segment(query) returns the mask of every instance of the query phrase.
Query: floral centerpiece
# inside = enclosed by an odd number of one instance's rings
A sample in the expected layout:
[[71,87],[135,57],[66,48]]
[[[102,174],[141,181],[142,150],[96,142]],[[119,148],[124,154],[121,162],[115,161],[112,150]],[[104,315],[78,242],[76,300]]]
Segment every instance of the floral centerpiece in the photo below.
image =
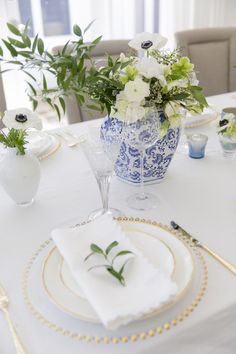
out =
[[[96,101],[106,106],[109,115],[102,128],[103,139],[112,139],[112,135],[117,135],[121,130],[123,124],[132,124],[132,130],[136,131],[137,141],[143,134],[140,129],[140,124],[156,112],[156,118],[160,125],[160,139],[152,146],[146,148],[145,156],[141,160],[139,148],[127,140],[123,142],[116,166],[116,174],[122,179],[134,183],[140,183],[143,176],[144,182],[159,181],[163,179],[177,146],[179,140],[181,121],[185,112],[200,113],[207,105],[202,89],[198,84],[194,70],[194,66],[187,57],[181,57],[179,50],[170,51],[163,49],[168,40],[159,34],[141,33],[129,42],[129,46],[138,54],[128,56],[122,53],[118,59],[114,60],[108,56],[107,65],[100,68],[92,68],[88,77],[88,83],[89,95]],[[139,168],[143,160],[143,171]]]
[[138,56],[127,56],[122,53],[116,61],[108,56],[107,66],[96,69],[93,67],[88,78],[88,89],[90,96],[96,101],[106,106],[109,114],[125,122],[132,123],[145,117],[150,110],[154,108],[163,112],[160,116],[161,128],[161,135],[165,136],[169,128],[174,128],[179,126],[183,113],[183,109],[195,113],[200,113],[207,104],[202,92],[202,88],[198,86],[198,82],[194,70],[194,66],[187,57],[181,57],[179,50],[169,51],[162,49],[168,40],[159,34],[141,33],[129,42],[129,46],[137,52]]
[[[108,55],[106,65],[99,67],[90,59],[90,54],[101,39],[100,36],[90,43],[84,42],[84,35],[91,24],[83,32],[78,25],[74,25],[74,33],[78,39],[67,42],[61,51],[55,54],[50,53],[46,48],[42,40],[38,35],[32,40],[27,34],[27,28],[18,28],[12,24],[8,24],[9,29],[14,36],[2,41],[14,60],[6,60],[3,56],[3,51],[0,46],[1,60],[14,65],[29,77],[27,81],[29,90],[28,95],[35,109],[39,100],[43,100],[56,110],[60,118],[61,110],[65,111],[65,96],[74,95],[81,106],[89,99],[90,103],[89,108],[108,112],[109,117],[104,124],[102,131],[104,137],[119,132],[123,122],[130,124],[139,122],[146,118],[153,111],[157,111],[156,117],[160,126],[160,139],[153,148],[148,148],[146,159],[144,157],[144,180],[147,182],[164,178],[165,173],[177,146],[183,110],[199,114],[207,104],[194,72],[194,66],[187,57],[181,57],[179,50],[170,51],[163,49],[168,40],[159,34],[143,33],[137,35],[129,44],[132,50],[136,50],[136,55],[132,54],[126,55],[122,53],[118,58],[114,59]],[[116,166],[116,172],[122,179],[137,183],[140,183],[140,171],[138,171],[140,163],[139,152],[128,144],[123,144],[121,154]],[[57,88],[48,88],[45,72],[57,78]],[[42,85],[38,87],[38,81],[32,74],[31,68],[37,68],[41,74],[42,80]]]

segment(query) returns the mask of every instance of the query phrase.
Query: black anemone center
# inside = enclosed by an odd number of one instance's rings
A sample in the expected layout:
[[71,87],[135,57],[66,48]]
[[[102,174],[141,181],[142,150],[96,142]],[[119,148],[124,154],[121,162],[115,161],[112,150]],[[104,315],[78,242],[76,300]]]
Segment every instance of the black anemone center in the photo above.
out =
[[220,120],[219,125],[221,127],[222,127],[228,124],[230,122],[226,119],[222,119],[224,120]]
[[141,44],[141,48],[144,49],[149,49],[153,44],[154,43],[150,40],[145,40],[147,41],[143,41]]
[[15,120],[18,122],[23,123],[27,121],[27,115],[20,113],[21,114],[17,114],[15,117]]

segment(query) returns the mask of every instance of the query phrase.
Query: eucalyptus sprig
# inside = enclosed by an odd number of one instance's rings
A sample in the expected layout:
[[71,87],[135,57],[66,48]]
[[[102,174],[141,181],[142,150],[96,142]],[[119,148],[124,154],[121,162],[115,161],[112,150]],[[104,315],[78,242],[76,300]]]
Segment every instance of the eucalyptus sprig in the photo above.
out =
[[85,257],[84,262],[86,262],[91,256],[96,255],[102,256],[106,262],[106,264],[99,265],[95,265],[89,268],[88,271],[90,271],[96,268],[102,267],[106,269],[108,273],[118,280],[121,285],[125,287],[125,279],[123,274],[126,264],[129,262],[130,258],[126,260],[120,268],[119,270],[115,269],[114,266],[114,262],[118,257],[123,256],[129,254],[133,254],[133,252],[128,250],[123,250],[118,252],[112,257],[110,257],[110,253],[113,248],[118,246],[120,244],[116,241],[113,241],[113,242],[109,244],[105,250],[93,243],[90,245],[90,249],[92,252]]
[[[75,40],[68,41],[59,52],[53,53],[47,49],[43,40],[37,34],[34,38],[30,38],[28,34],[28,23],[25,27],[23,31],[11,23],[6,23],[11,35],[5,39],[1,39],[3,46],[0,45],[0,62],[7,64],[7,68],[1,71],[0,74],[15,69],[23,72],[26,76],[26,82],[28,86],[28,94],[29,98],[32,102],[34,111],[36,109],[39,101],[42,100],[49,104],[57,113],[59,119],[63,110],[64,113],[66,107],[64,97],[74,95],[80,105],[84,104],[87,93],[85,85],[87,76],[86,67],[86,61],[91,61],[90,56],[91,52],[103,37],[99,36],[90,43],[84,41],[84,35],[91,26],[93,21],[82,31],[78,25],[74,25],[73,32],[76,37]],[[57,84],[57,88],[49,88],[47,82],[49,74],[56,78]],[[40,85],[32,70],[35,69],[41,73]],[[7,50],[7,53],[12,57],[8,59],[3,51],[4,46]]]

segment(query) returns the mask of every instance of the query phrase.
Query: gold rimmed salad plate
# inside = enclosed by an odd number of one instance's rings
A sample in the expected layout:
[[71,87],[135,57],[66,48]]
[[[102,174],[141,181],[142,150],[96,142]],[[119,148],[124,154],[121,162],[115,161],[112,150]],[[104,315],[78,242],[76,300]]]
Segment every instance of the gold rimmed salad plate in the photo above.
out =
[[[178,289],[176,295],[167,302],[163,304],[150,313],[145,314],[144,317],[148,317],[152,316],[176,303],[181,296],[185,293],[191,282],[193,276],[194,268],[192,255],[186,245],[169,231],[163,229],[159,227],[142,223],[138,224],[130,221],[120,221],[122,227],[136,248],[140,249],[145,257],[155,266],[159,268],[168,275],[176,282]],[[44,289],[51,301],[55,304],[62,310],[68,314],[85,321],[98,323],[99,319],[86,297],[74,279],[66,263],[62,258],[56,247],[53,247],[43,262],[42,273],[42,281]]]

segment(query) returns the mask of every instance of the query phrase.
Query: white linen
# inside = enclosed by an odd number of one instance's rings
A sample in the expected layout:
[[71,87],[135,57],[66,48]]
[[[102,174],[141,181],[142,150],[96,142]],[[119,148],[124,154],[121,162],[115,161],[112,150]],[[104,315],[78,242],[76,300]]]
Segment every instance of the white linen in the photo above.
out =
[[[204,298],[191,315],[182,322],[159,335],[142,341],[115,344],[88,343],[84,340],[78,340],[56,332],[44,323],[40,323],[25,305],[22,293],[22,271],[34,252],[50,235],[51,230],[61,223],[73,219],[77,222],[84,221],[92,210],[101,206],[101,200],[96,180],[79,145],[71,149],[64,145],[49,158],[42,161],[42,178],[35,202],[32,206],[25,208],[16,207],[0,186],[0,281],[6,289],[10,298],[10,313],[28,353],[33,354],[76,354],[80,353],[93,354],[151,354],[155,353],[202,354],[236,354],[235,326],[236,310],[236,283],[234,275],[205,253],[205,257],[209,271],[209,282]],[[163,183],[145,186],[150,193],[155,193],[161,199],[161,203],[157,209],[141,212],[129,209],[125,199],[131,194],[137,192],[137,187],[118,181],[115,177],[112,181],[109,200],[111,206],[119,208],[128,216],[160,221],[167,224],[173,219],[199,239],[231,262],[235,263],[236,236],[235,227],[236,203],[236,160],[230,161],[223,159],[214,121],[209,124],[193,129],[192,132],[207,134],[209,138],[205,158],[197,160],[189,158],[186,154],[176,153]],[[0,354],[16,354],[4,316],[0,314]],[[226,94],[209,98],[208,102],[216,105],[220,108],[236,106],[236,91]],[[78,135],[86,133],[87,126],[102,123],[98,120],[71,125],[73,132]],[[47,299],[42,305],[47,313],[58,309]],[[67,315],[68,323],[76,320]],[[83,334],[87,333],[86,328],[88,324],[84,323],[85,329]],[[98,326],[92,325],[97,328],[94,332],[96,336]]]
[[[105,215],[97,219],[84,225],[75,228],[57,229],[52,231],[52,237],[62,255],[67,262],[71,271],[90,303],[93,307],[105,327],[109,329],[116,329],[122,325],[126,324],[148,312],[158,307],[176,293],[177,287],[175,283],[162,271],[154,267],[130,241],[125,235],[118,223],[109,216]],[[114,268],[118,271],[126,259],[132,257],[127,264],[124,274],[126,282],[124,287],[103,268],[94,269],[88,272],[89,268],[95,265],[103,264],[107,263],[101,255],[94,255],[84,262],[85,257],[91,253],[90,246],[93,242],[101,248],[105,250],[112,241],[116,241],[120,244],[110,252],[111,258],[120,251],[125,250],[133,251],[134,255],[127,255],[119,257],[114,263]]]

